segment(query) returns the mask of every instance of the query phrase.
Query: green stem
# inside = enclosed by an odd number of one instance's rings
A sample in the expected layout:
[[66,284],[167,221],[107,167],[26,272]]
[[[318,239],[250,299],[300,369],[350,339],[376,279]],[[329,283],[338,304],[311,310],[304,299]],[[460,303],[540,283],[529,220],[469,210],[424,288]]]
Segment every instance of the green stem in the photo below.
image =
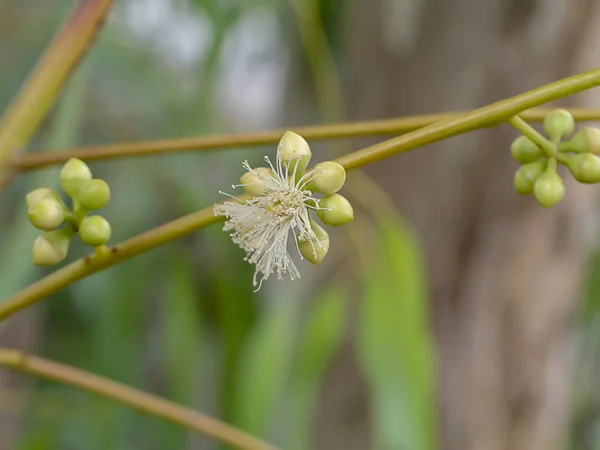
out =
[[174,423],[191,428],[217,440],[240,449],[251,450],[275,450],[275,447],[248,434],[213,418],[153,395],[99,376],[98,375],[45,359],[25,354],[17,350],[0,348],[0,366],[4,366],[20,372],[44,378],[69,385],[128,405],[140,411],[151,414]]
[[[269,131],[172,139],[81,148],[62,151],[47,151],[15,156],[11,163],[11,167],[16,173],[38,170],[48,166],[63,163],[72,158],[82,159],[87,162],[175,153],[179,152],[202,151],[239,147],[256,147],[268,144],[276,144],[287,129],[277,129]],[[469,114],[468,110],[444,113],[411,116],[388,119],[313,126],[291,127],[290,129],[310,141],[354,138],[367,136],[396,135],[407,133],[443,120],[448,120]],[[600,121],[600,109],[568,108],[577,121]],[[524,120],[539,122],[553,109],[537,108],[521,112]],[[492,123],[480,127],[496,125]]]
[[[479,128],[493,125],[509,119],[524,110],[600,85],[600,68],[594,70],[560,80],[556,82],[470,112],[451,119],[441,121],[396,138],[348,154],[336,160],[349,171],[434,142]],[[102,258],[86,257],[74,262],[35,282],[0,304],[0,321],[20,310],[36,303],[65,287],[85,277],[167,243],[218,221],[211,206],[173,221],[112,247],[110,254]]]
[[549,158],[555,157],[558,152],[557,145],[544,137],[544,136],[522,119],[518,114],[506,120],[510,124],[533,142],[544,151]]

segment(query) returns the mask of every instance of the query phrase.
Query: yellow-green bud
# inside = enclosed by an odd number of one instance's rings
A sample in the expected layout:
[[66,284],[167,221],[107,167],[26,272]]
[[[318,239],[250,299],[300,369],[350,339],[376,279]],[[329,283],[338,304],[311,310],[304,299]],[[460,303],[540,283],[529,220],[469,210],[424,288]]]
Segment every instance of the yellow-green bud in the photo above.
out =
[[315,177],[308,183],[307,188],[313,191],[317,191],[326,195],[332,195],[339,191],[344,185],[346,178],[346,172],[343,166],[338,163],[331,161],[325,161],[317,164],[311,171],[311,175]]
[[311,226],[316,236],[318,242],[311,241],[307,240],[298,242],[298,247],[302,256],[314,265],[320,264],[328,253],[330,242],[328,233],[319,225],[311,219]]
[[571,140],[561,143],[559,147],[562,152],[568,152],[585,153],[590,152],[596,154],[600,154],[600,129],[592,127],[586,127],[577,131]]
[[272,168],[260,167],[247,172],[240,178],[240,182],[246,192],[252,196],[256,197],[264,195],[265,190],[268,184],[267,180],[273,177],[273,173]]
[[564,109],[555,109],[544,117],[543,124],[544,129],[553,142],[557,142],[573,133],[575,126],[575,122],[573,117],[570,112]]
[[81,186],[87,181],[92,180],[92,173],[88,166],[82,161],[76,158],[70,158],[60,171],[60,185],[64,192],[68,194],[71,197],[76,197]]
[[79,235],[82,241],[87,244],[95,247],[103,245],[110,239],[112,230],[108,221],[103,217],[95,215],[96,216],[89,216],[83,219],[79,228]]
[[512,144],[510,150],[511,154],[515,160],[522,164],[533,162],[543,156],[543,150],[539,147],[527,137],[522,135],[515,139]]
[[32,255],[34,264],[38,266],[49,266],[57,264],[61,262],[66,258],[73,233],[69,228],[64,228],[57,230],[47,232],[36,238],[33,245]]
[[523,195],[527,195],[533,192],[535,181],[541,176],[545,169],[547,164],[547,160],[543,160],[522,165],[515,173],[513,180],[513,184],[516,192]]
[[32,204],[28,211],[28,217],[30,221],[36,228],[47,231],[56,229],[64,222],[64,211],[63,207],[58,200],[51,196],[42,199]]
[[317,215],[324,224],[331,226],[338,226],[346,224],[352,221],[354,217],[354,212],[352,206],[348,200],[339,194],[333,194],[335,195],[325,197],[320,200],[319,207],[317,211]]
[[312,153],[310,149],[309,145],[303,137],[291,131],[286,131],[279,143],[278,150],[283,165],[289,165],[289,171],[290,175],[296,171],[296,177],[298,178],[302,176],[310,161]]
[[549,208],[555,205],[561,201],[565,194],[565,187],[562,179],[558,174],[556,170],[556,159],[551,159],[546,170],[536,181],[534,187],[534,194],[539,203],[544,207]]
[[561,159],[568,167],[574,178],[583,183],[596,183],[600,182],[600,157],[591,153],[583,153],[575,155],[565,156]]
[[83,183],[79,189],[78,198],[84,208],[91,210],[95,210],[103,208],[107,204],[110,199],[110,189],[108,185],[104,180],[98,179],[93,179]]

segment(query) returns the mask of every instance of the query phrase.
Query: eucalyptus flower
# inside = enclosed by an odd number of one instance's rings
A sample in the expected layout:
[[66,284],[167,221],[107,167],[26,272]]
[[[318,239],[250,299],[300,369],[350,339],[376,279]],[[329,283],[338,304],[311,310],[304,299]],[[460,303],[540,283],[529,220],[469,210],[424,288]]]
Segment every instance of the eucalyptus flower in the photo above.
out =
[[295,144],[302,138],[290,132],[284,135],[278,148],[275,165],[266,157],[270,170],[263,168],[253,169],[246,160],[242,165],[247,172],[241,179],[242,184],[233,187],[244,187],[253,198],[244,201],[234,196],[221,192],[233,199],[216,206],[214,212],[216,216],[223,216],[227,218],[224,227],[224,231],[231,231],[231,240],[246,252],[245,260],[255,265],[253,284],[260,289],[261,283],[275,273],[278,279],[282,279],[286,273],[292,280],[300,278],[300,274],[287,249],[290,233],[294,238],[299,255],[303,258],[297,243],[311,246],[316,259],[318,250],[325,246],[317,237],[311,225],[309,209],[319,210],[319,201],[306,186],[316,174],[308,173],[301,175],[300,159],[309,157],[304,150],[294,157],[294,152],[283,152],[288,148],[290,143]]

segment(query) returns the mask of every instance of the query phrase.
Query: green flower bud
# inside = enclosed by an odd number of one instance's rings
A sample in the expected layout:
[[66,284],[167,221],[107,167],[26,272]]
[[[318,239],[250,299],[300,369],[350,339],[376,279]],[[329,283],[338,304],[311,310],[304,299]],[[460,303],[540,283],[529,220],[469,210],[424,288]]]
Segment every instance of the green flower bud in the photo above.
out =
[[36,228],[47,231],[56,229],[64,222],[65,215],[63,206],[53,196],[42,199],[32,204],[32,205],[28,210],[28,216],[29,220]]
[[264,167],[260,167],[247,172],[240,178],[240,182],[246,192],[252,196],[256,197],[264,195],[265,190],[268,184],[267,181],[269,178],[273,178],[273,173],[272,169]]
[[546,171],[536,180],[534,187],[534,194],[539,203],[544,207],[549,208],[555,205],[561,201],[565,194],[565,187],[562,179],[558,174],[556,170],[556,159],[550,159]]
[[60,171],[60,185],[64,192],[68,194],[71,197],[76,197],[81,186],[87,181],[92,180],[92,174],[88,166],[82,161],[75,158],[70,158]]
[[515,160],[522,164],[533,162],[543,156],[544,154],[541,148],[539,147],[527,137],[522,135],[513,141],[512,145],[510,150],[511,154]]
[[331,226],[338,226],[346,224],[352,221],[354,217],[354,212],[351,204],[346,198],[338,194],[333,194],[335,195],[325,197],[320,200],[319,207],[317,211],[317,215],[324,224]]
[[298,178],[302,176],[310,161],[312,153],[310,149],[309,145],[303,137],[291,131],[286,131],[279,143],[278,148],[279,155],[284,166],[289,164],[289,171],[291,175],[296,169],[296,177]]
[[559,147],[562,152],[568,152],[585,153],[590,152],[596,154],[600,154],[600,129],[591,127],[586,127],[577,131],[571,140],[561,143]]
[[570,112],[564,109],[555,109],[544,117],[543,124],[544,129],[553,142],[557,142],[573,133],[575,126],[575,122],[573,117]]
[[33,245],[32,255],[34,264],[38,266],[49,266],[57,264],[61,262],[66,258],[68,251],[70,242],[73,236],[73,231],[69,227],[57,230],[47,232],[36,238]]
[[95,247],[103,245],[110,239],[112,231],[109,222],[104,218],[97,215],[89,216],[83,219],[79,228],[79,235],[82,241],[87,244]]
[[311,226],[317,238],[317,242],[307,240],[298,242],[298,247],[302,256],[314,265],[320,264],[328,253],[330,242],[328,233],[319,225],[311,219]]
[[104,180],[98,179],[93,179],[83,183],[79,189],[78,194],[78,198],[83,207],[89,210],[95,210],[103,208],[107,204],[110,199],[110,189],[108,185]]
[[534,185],[536,181],[542,174],[546,168],[547,162],[546,160],[542,160],[522,165],[515,173],[513,183],[516,192],[523,195],[527,195],[533,193]]
[[583,183],[596,183],[600,182],[600,157],[591,153],[582,153],[570,156],[564,156],[561,158],[561,162],[565,163],[568,167],[575,179]]
[[343,166],[338,163],[331,161],[326,161],[318,164],[310,171],[315,177],[308,183],[307,188],[313,191],[317,191],[326,195],[332,195],[339,191],[344,185],[346,178],[346,172]]

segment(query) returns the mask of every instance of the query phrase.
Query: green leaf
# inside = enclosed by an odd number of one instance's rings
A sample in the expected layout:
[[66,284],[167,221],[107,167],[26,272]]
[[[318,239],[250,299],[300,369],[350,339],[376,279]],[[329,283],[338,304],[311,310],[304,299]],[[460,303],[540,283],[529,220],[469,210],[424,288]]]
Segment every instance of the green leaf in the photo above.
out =
[[289,406],[290,410],[286,450],[307,450],[311,448],[310,441],[313,427],[311,425],[319,392],[330,364],[342,343],[344,335],[345,326],[346,294],[340,286],[334,284],[315,300],[300,338],[298,356],[291,379]]
[[234,388],[233,413],[233,424],[259,437],[268,438],[278,404],[284,392],[289,375],[292,352],[294,321],[294,317],[298,303],[288,296],[282,296],[275,302],[270,303],[260,315],[246,342],[240,357],[236,382]]
[[390,450],[430,450],[436,448],[433,354],[433,347],[428,327],[427,302],[421,252],[416,237],[398,217],[387,214],[380,217],[375,238],[375,253],[372,265],[365,270],[365,290],[360,315],[359,344],[359,362],[365,374],[372,397],[375,448]]

